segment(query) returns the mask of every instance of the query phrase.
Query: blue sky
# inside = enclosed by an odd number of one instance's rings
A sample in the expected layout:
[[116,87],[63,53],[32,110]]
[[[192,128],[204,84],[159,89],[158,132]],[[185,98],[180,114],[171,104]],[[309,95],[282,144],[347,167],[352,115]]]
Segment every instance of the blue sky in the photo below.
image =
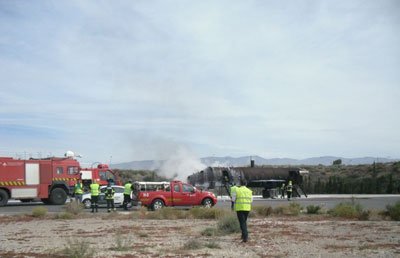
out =
[[374,156],[399,158],[400,129],[400,2],[395,0],[332,1],[159,1],[0,1],[0,156],[39,152],[43,155],[63,155],[68,149],[82,154],[84,162],[113,162],[152,159],[166,159],[183,150],[194,157],[259,155],[268,158],[284,157],[299,158],[328,155],[347,157]]

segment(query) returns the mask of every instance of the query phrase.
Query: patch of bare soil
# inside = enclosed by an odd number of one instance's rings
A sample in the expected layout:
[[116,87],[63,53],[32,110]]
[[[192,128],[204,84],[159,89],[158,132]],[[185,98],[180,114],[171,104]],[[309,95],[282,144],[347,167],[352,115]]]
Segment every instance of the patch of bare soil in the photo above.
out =
[[[97,215],[70,220],[56,220],[49,217],[40,219],[36,218],[0,216],[0,257],[57,257],[58,252],[66,247],[72,248],[79,243],[86,243],[87,247],[93,250],[96,257],[118,257],[122,258],[135,257],[375,257],[400,257],[400,223],[391,221],[346,221],[323,218],[307,219],[298,219],[281,217],[255,218],[249,218],[248,224],[250,242],[243,244],[240,240],[240,233],[226,236],[203,236],[200,232],[209,227],[216,227],[217,221],[213,220],[188,219],[178,220],[135,220],[129,215],[118,214],[113,216]],[[201,243],[200,249],[191,249],[188,243],[191,239]]]

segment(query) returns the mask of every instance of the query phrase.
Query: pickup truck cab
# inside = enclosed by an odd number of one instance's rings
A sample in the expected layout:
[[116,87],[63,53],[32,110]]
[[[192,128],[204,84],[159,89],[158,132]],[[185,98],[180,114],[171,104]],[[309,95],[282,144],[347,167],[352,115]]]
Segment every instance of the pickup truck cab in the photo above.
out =
[[206,191],[198,190],[193,186],[189,184],[178,181],[174,181],[170,182],[135,182],[134,185],[138,192],[135,196],[139,196],[139,199],[142,205],[152,209],[153,210],[157,210],[166,206],[197,206],[202,205],[206,207],[212,207],[217,203],[217,199],[214,193]]

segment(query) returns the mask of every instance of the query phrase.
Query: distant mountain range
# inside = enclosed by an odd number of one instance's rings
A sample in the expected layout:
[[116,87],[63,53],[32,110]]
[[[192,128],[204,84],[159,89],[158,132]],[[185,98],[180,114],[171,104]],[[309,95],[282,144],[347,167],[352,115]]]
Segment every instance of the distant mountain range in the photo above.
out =
[[[257,156],[247,156],[235,158],[227,156],[229,157],[205,157],[200,159],[200,162],[207,166],[246,166],[250,165],[250,159],[254,159],[255,165],[273,165],[277,166],[290,165],[294,165],[298,166],[305,165],[332,165],[333,161],[340,159],[342,160],[342,164],[347,165],[372,164],[374,162],[386,163],[399,161],[399,159],[373,157],[349,158],[344,158],[331,156],[315,157],[304,159],[279,158],[267,159]],[[141,161],[135,161],[123,163],[113,164],[112,163],[111,168],[140,170],[140,169],[147,170],[154,170],[160,168],[167,161],[159,160],[143,160]]]

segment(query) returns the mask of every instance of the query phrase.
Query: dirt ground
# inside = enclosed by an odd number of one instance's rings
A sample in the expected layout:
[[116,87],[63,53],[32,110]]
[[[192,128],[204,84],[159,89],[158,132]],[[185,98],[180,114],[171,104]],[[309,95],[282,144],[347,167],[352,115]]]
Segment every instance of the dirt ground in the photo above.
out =
[[[36,218],[29,216],[0,216],[0,257],[56,257],[59,252],[69,246],[72,250],[81,246],[86,251],[91,250],[95,251],[95,257],[245,257],[386,257],[400,257],[400,223],[392,221],[370,221],[336,220],[331,218],[317,217],[283,217],[249,218],[249,242],[244,244],[239,240],[240,233],[224,236],[205,236],[201,234],[206,228],[216,227],[217,221],[200,219],[164,220],[133,219],[129,213],[113,215],[88,215],[75,219],[65,220],[55,219],[49,215],[45,218]],[[192,249],[194,243],[201,243],[200,249]]]

